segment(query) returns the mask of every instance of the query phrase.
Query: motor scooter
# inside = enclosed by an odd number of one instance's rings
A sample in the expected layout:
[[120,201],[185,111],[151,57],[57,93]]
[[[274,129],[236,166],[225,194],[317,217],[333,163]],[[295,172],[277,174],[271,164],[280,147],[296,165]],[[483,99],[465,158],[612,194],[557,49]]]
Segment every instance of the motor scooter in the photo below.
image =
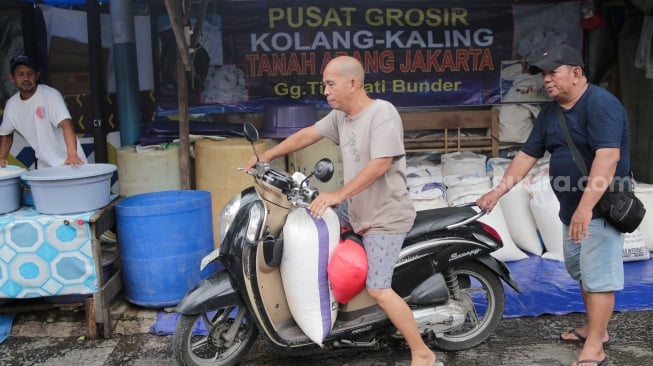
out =
[[[346,304],[340,304],[335,324],[320,347],[306,336],[293,320],[284,291],[279,267],[283,250],[283,227],[291,207],[306,206],[320,193],[307,179],[298,181],[285,172],[259,161],[248,173],[254,178],[254,186],[245,189],[226,204],[219,217],[219,248],[202,259],[201,268],[217,260],[222,269],[211,275],[189,291],[175,309],[180,314],[172,339],[173,353],[180,365],[237,365],[246,354],[260,334],[276,352],[289,355],[302,355],[346,348],[376,348],[395,345],[403,338],[365,289]],[[485,212],[469,205],[418,211],[413,227],[406,237],[394,270],[392,287],[409,305],[421,333],[429,345],[447,351],[465,350],[483,343],[496,329],[502,317],[505,301],[502,280],[515,290],[520,291],[505,264],[489,255],[502,247],[501,237],[494,229],[478,220]],[[328,182],[335,168],[330,160],[322,159],[316,163],[314,171],[307,176]],[[259,139],[258,132],[252,123],[244,123],[244,135],[252,144]]]

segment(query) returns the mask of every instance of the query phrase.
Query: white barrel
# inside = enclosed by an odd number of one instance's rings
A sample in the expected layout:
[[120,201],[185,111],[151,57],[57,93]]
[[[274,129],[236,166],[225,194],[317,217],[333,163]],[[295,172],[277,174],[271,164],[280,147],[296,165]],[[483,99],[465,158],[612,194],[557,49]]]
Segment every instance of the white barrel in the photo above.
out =
[[136,146],[130,145],[122,147],[117,150],[118,183],[120,195],[126,197],[141,193],[154,192],[170,190],[177,190],[181,189],[180,167],[180,150],[178,145],[171,144],[164,150],[147,150],[137,151]]

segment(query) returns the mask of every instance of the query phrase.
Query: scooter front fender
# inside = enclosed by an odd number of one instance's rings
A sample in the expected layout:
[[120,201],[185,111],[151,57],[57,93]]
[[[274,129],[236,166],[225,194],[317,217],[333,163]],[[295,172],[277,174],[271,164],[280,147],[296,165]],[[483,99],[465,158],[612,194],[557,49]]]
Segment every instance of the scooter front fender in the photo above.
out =
[[513,280],[508,269],[503,262],[500,261],[490,255],[486,255],[480,257],[474,258],[483,264],[494,272],[515,290],[520,293],[521,293],[517,282]]
[[195,315],[228,306],[238,305],[243,306],[244,304],[240,295],[237,290],[233,287],[230,276],[227,271],[221,271],[211,275],[207,278],[203,280],[195,287],[189,291],[179,303],[176,308],[176,312],[186,315]]

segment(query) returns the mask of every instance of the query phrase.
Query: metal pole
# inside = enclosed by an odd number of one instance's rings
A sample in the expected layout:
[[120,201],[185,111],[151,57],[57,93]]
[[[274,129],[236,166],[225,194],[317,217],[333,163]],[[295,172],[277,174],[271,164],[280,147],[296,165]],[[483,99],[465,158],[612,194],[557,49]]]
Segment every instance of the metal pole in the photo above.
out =
[[116,82],[116,92],[121,141],[122,146],[136,144],[140,138],[142,118],[140,103],[137,60],[136,53],[134,22],[131,0],[111,0],[110,5],[111,18],[112,24],[114,66]]
[[104,75],[102,61],[101,29],[100,24],[100,15],[99,6],[96,0],[86,0],[87,16],[88,47],[89,57],[89,64],[91,87],[91,109],[93,117],[93,123],[92,128],[94,141],[95,159],[95,163],[107,163],[108,161],[106,133],[103,118],[104,117],[102,99],[106,93],[103,81]]

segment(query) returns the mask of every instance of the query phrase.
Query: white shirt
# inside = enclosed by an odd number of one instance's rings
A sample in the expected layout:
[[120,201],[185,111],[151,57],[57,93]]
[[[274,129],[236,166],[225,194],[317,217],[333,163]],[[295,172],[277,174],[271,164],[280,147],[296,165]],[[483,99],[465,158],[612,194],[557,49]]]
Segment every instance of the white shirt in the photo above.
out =
[[[26,100],[22,100],[19,93],[14,94],[7,102],[4,110],[2,123],[0,125],[0,135],[9,135],[17,130],[34,150],[40,167],[57,166],[62,166],[67,158],[67,148],[65,142],[63,130],[59,126],[62,121],[71,118],[70,114],[60,93],[55,89],[43,84],[38,84],[35,94]],[[77,152],[82,161],[86,162],[86,157],[77,138]]]

